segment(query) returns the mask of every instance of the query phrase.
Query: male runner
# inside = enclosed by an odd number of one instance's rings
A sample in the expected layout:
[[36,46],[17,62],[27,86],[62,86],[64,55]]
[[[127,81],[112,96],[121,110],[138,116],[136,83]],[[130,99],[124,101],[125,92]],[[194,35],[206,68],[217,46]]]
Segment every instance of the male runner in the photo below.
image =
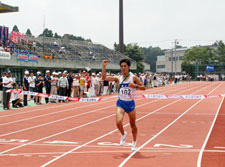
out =
[[123,59],[120,61],[121,73],[122,71],[122,76],[118,77],[108,76],[106,76],[106,67],[108,63],[108,59],[103,61],[102,72],[102,79],[104,80],[117,82],[119,85],[118,89],[119,93],[117,104],[117,108],[116,119],[117,127],[120,131],[121,135],[120,145],[124,145],[126,141],[127,132],[125,132],[123,126],[122,122],[124,117],[125,112],[129,115],[130,125],[132,129],[133,139],[132,146],[131,150],[134,151],[137,149],[136,144],[137,135],[136,118],[135,103],[132,97],[132,95],[136,95],[135,94],[136,89],[141,90],[145,90],[145,87],[138,77],[137,77],[130,72],[129,73],[131,63],[129,59]]

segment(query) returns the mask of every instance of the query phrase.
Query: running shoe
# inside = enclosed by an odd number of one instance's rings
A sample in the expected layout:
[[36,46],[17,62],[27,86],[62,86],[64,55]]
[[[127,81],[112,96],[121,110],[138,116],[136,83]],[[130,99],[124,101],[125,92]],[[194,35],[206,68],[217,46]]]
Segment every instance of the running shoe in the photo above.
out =
[[124,132],[124,135],[121,135],[120,145],[124,145],[126,142],[127,132]]
[[136,142],[133,141],[132,144],[131,150],[134,151],[138,150],[137,149]]

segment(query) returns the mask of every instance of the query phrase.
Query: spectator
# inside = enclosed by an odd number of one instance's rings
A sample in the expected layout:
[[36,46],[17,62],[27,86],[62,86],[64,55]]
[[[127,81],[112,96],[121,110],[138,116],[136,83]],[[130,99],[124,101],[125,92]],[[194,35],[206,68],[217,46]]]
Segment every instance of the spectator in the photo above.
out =
[[107,80],[103,81],[103,87],[104,85],[103,90],[103,95],[107,95],[108,94],[109,82],[110,81],[105,81]]
[[87,90],[86,91],[88,92],[90,87],[91,81],[91,76],[90,78],[89,73],[86,73],[86,79],[85,77],[86,82],[86,86]]
[[[43,87],[45,84],[43,76],[40,74],[37,79],[36,82],[36,91],[39,93],[43,93]],[[36,104],[42,104],[41,101],[41,96],[36,96]]]
[[69,89],[67,91],[67,96],[70,97],[71,97],[72,88],[73,80],[73,76],[72,78],[73,74],[71,71],[67,77],[69,86]]
[[3,72],[2,77],[0,77],[0,106],[3,106],[3,77],[7,76],[6,75],[6,72]]
[[8,70],[7,76],[3,78],[3,109],[5,110],[9,109],[9,103],[11,95],[11,93],[9,92],[6,91],[12,89],[12,87],[14,84],[13,80],[11,76],[11,72],[9,71]]
[[[34,76],[33,72],[31,72],[29,78],[28,76],[29,89],[31,92],[35,92],[35,81],[36,77]],[[31,95],[30,100],[33,100],[34,98],[35,97]]]
[[101,80],[101,76],[98,72],[97,77],[97,81],[98,87],[97,85],[98,89],[97,96],[100,96],[103,89],[103,81]]
[[80,97],[82,98],[84,93],[85,87],[85,77],[86,71],[84,71],[81,73],[80,82]]
[[[50,94],[55,95],[57,95],[57,86],[58,80],[57,73],[55,72],[53,72],[53,76],[51,78],[51,90]],[[55,101],[53,97],[51,100],[51,103],[55,103]]]
[[96,74],[94,73],[92,73],[91,80],[91,96],[96,96],[97,95],[96,88],[97,90],[97,85],[96,81],[97,83]]
[[[23,90],[25,91],[29,91],[29,84],[28,79],[29,75],[29,71],[25,71],[25,75],[23,79]],[[23,103],[24,101],[24,106],[27,106],[28,105],[27,100],[27,96],[29,95],[25,94],[24,93]]]
[[[59,95],[64,96],[66,96],[67,89],[69,89],[69,86],[67,77],[67,73],[68,72],[64,71],[63,76],[59,79],[58,83],[59,91]],[[58,101],[61,102],[61,100]],[[65,102],[64,99],[63,102]]]
[[56,47],[58,47],[58,45],[56,41],[54,43],[55,48]]
[[[19,98],[19,94],[17,93],[12,93],[12,105],[14,108],[23,107],[25,106],[21,103],[22,99]],[[19,86],[17,85],[15,85],[15,89],[18,90]]]
[[[45,82],[46,94],[50,94],[51,90],[51,79],[50,72],[48,69],[46,72],[45,81],[44,79]],[[45,98],[46,105],[49,101],[49,98],[47,98],[49,97]]]
[[73,97],[78,97],[79,93],[79,89],[80,85],[78,75],[75,75],[73,79]]

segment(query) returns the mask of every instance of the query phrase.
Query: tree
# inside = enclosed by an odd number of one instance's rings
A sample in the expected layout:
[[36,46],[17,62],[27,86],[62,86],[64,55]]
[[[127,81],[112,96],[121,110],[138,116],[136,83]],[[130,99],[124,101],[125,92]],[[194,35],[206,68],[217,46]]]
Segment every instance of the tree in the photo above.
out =
[[[137,44],[127,44],[129,45],[124,45],[124,55],[125,55],[134,60],[137,62],[137,72],[142,72],[144,71],[144,67],[143,63],[142,63],[144,59],[142,50],[141,49]],[[114,48],[117,52],[119,49],[118,44],[114,43]]]
[[223,41],[218,41],[217,43],[216,41],[217,48],[216,52],[218,56],[217,58],[220,64],[225,64],[225,43],[224,45]]
[[144,66],[143,62],[139,62],[141,61],[137,62],[137,70],[138,74],[140,71],[142,73],[144,70]]
[[62,37],[56,33],[54,34],[54,38],[56,38],[59,39],[57,38],[61,39]]
[[141,48],[143,52],[143,57],[144,55],[145,62],[149,63],[151,67],[151,71],[154,72],[156,72],[156,66],[157,56],[164,55],[164,51],[160,49],[162,48],[158,47],[153,47],[151,46],[147,48],[145,47],[143,47]]
[[208,47],[194,47],[185,51],[183,59],[183,64],[211,64],[215,62],[216,60],[216,56],[215,51],[214,49],[207,46]]
[[18,32],[19,32],[19,30],[16,24],[15,26],[14,24],[13,31]]
[[128,44],[125,48],[125,50],[124,54],[137,62],[140,62],[144,60],[143,53],[139,46],[136,44]]
[[47,27],[43,32],[43,33],[38,36],[51,37],[52,38],[53,37],[53,33],[51,29],[50,31]]
[[28,28],[26,32],[27,37],[28,36],[32,36],[32,34],[29,28]]

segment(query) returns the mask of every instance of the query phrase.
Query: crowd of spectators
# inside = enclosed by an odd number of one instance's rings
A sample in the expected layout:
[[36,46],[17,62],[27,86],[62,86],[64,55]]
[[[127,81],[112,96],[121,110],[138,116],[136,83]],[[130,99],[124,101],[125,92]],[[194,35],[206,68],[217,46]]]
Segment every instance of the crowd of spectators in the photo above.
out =
[[10,40],[8,40],[7,45],[8,46],[3,46],[2,42],[1,41],[0,39],[0,51],[8,52],[12,54],[31,54],[33,49],[34,50],[35,50],[33,46],[33,42],[32,42],[24,43],[26,42],[19,43],[15,43]]
[[198,75],[197,76],[197,80],[200,81],[220,81],[218,80],[224,81],[225,77],[225,75],[223,74],[220,75],[216,74],[203,74],[205,75],[200,74]]
[[[8,73],[3,73],[0,82],[0,91],[4,91],[3,92],[3,97],[6,96],[2,101],[2,93],[0,92],[0,103],[4,102],[3,108],[8,110],[8,104],[10,97],[10,93],[5,92],[10,89],[21,89],[25,91],[44,93],[53,95],[57,95],[71,97],[78,97],[82,98],[91,97],[102,96],[117,93],[118,84],[114,82],[104,81],[102,79],[101,72],[95,73],[94,72],[90,73],[85,71],[78,73],[63,71],[63,72],[59,71],[57,72],[55,71],[51,73],[48,69],[44,75],[38,71],[35,75],[33,72],[25,71],[23,79],[21,85],[17,85],[15,81],[11,76],[10,70]],[[175,75],[170,77],[168,74],[159,74],[141,73],[135,74],[134,75],[138,76],[143,83],[148,88],[158,87],[167,85],[171,83],[177,83],[184,80],[189,80],[188,75]],[[29,105],[29,101],[34,101],[35,105],[40,105],[43,101],[41,96],[37,96],[23,95],[23,104],[21,104],[22,99],[20,99],[18,95],[12,95],[12,107],[21,107]],[[54,103],[67,102],[67,101],[45,98],[45,103]],[[120,77],[120,73],[115,74],[111,73],[107,73],[107,75]]]

